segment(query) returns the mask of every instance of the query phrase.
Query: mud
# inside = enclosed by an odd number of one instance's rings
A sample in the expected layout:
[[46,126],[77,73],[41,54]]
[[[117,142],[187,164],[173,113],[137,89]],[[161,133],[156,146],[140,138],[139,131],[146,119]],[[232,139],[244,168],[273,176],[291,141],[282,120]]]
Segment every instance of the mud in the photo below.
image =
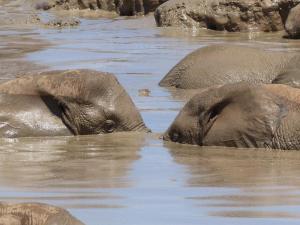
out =
[[[11,35],[8,35],[1,31],[0,32],[0,82],[2,82],[5,80],[24,75],[44,70],[48,67],[45,65],[39,65],[35,63],[30,62],[24,58],[26,54],[40,50],[50,45],[50,43],[44,40],[33,38],[28,35],[21,35],[16,33]],[[15,31],[10,31],[13,33]]]
[[[106,224],[111,225],[160,225],[205,224],[230,225],[234,224],[263,225],[299,224],[300,197],[299,192],[300,181],[298,177],[299,167],[299,156],[298,152],[213,148],[201,148],[193,146],[163,143],[159,138],[171,123],[184,103],[193,93],[176,91],[159,87],[158,83],[167,72],[188,53],[200,47],[213,43],[231,43],[257,46],[274,51],[300,51],[300,45],[298,41],[282,39],[282,33],[266,34],[257,33],[229,34],[204,30],[156,28],[153,16],[137,19],[129,18],[83,19],[80,25],[71,29],[45,29],[44,27],[0,26],[1,49],[0,51],[1,79],[8,79],[24,73],[50,69],[64,69],[87,68],[114,73],[133,99],[140,111],[146,124],[155,133],[151,134],[125,133],[95,136],[9,139],[0,139],[0,200],[13,203],[24,202],[42,202],[66,208],[73,215],[88,225]],[[139,95],[139,90],[150,90],[149,96]]]

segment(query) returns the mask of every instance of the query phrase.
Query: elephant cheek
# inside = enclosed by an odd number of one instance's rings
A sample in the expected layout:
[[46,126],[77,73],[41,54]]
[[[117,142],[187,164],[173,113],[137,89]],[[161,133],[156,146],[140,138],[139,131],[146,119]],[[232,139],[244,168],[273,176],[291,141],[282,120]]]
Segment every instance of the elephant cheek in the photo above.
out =
[[222,146],[233,147],[237,147],[237,144],[233,137],[234,132],[235,133],[232,129],[230,122],[226,123],[222,121],[218,120],[211,126],[211,128],[210,129],[203,138],[202,143],[205,146]]

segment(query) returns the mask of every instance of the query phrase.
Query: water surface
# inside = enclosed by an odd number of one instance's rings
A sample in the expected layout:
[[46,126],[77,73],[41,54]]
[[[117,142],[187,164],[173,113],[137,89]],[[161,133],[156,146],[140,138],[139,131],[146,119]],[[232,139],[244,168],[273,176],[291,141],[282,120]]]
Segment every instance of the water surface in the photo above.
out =
[[[115,19],[83,20],[79,28],[65,29],[16,29],[12,27],[0,27],[0,66],[10,72],[1,73],[1,79],[9,79],[31,70],[88,68],[114,73],[133,99],[140,111],[148,127],[152,129],[153,134],[125,133],[95,136],[40,138],[27,138],[12,140],[0,140],[0,200],[11,202],[43,202],[65,207],[75,216],[88,225],[134,225],[241,224],[299,224],[300,196],[299,188],[300,156],[297,151],[276,151],[218,148],[206,148],[168,143],[164,143],[159,137],[169,126],[184,103],[186,99],[174,91],[162,88],[157,85],[159,81],[180,59],[193,50],[210,44],[227,42],[233,44],[253,45],[273,50],[299,51],[299,42],[282,39],[282,33],[272,34],[229,34],[218,32],[156,28],[152,17],[138,19]],[[138,90],[147,88],[151,91],[150,96],[139,96]],[[25,65],[24,70],[12,69],[21,62]],[[32,50],[38,43],[43,43],[36,49]],[[5,49],[6,55],[2,54]]]

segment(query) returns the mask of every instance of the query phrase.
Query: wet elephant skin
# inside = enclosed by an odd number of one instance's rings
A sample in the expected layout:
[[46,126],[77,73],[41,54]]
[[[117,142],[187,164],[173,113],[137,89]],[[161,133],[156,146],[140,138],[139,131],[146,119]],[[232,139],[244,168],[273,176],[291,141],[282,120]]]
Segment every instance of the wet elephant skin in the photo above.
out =
[[88,70],[73,70],[69,71],[51,71],[42,73],[37,75],[26,76],[0,84],[0,103],[1,107],[0,114],[0,136],[5,137],[46,136],[60,136],[108,133],[124,131],[150,131],[146,127],[139,113],[131,99],[123,88],[112,74]]

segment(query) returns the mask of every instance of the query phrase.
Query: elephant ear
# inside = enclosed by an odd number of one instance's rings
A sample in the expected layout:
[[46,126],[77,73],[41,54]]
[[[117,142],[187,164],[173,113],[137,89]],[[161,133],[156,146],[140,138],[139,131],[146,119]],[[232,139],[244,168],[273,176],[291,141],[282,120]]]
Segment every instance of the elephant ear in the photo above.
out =
[[287,108],[283,100],[265,90],[263,86],[255,87],[245,87],[235,91],[230,92],[219,101],[209,107],[205,114],[207,118],[205,120],[208,127],[203,142],[204,145],[220,145],[234,147],[248,147],[263,148],[272,146],[272,141],[283,119],[287,113]]
[[41,75],[37,82],[37,88],[41,93],[43,92],[53,96],[59,96],[71,98],[76,99],[82,102],[92,102],[97,99],[102,98],[108,99],[108,97],[112,98],[112,95],[116,96],[123,91],[119,83],[113,74],[100,72],[91,70],[82,69],[80,70],[52,71],[41,74]]
[[72,71],[54,71],[46,72],[41,74],[37,81],[37,89],[40,93],[56,97],[60,96],[61,97],[66,97],[76,99],[84,99],[86,94],[85,91],[87,85],[83,75],[82,71],[78,70]]
[[[36,83],[37,89],[48,108],[50,109],[59,107],[60,111],[58,116],[61,117],[66,126],[76,135],[80,133],[82,126],[80,116],[84,115],[84,110],[93,106],[93,101],[95,96],[100,97],[104,92],[103,84],[107,78],[105,78],[105,74],[96,71],[84,70],[72,70],[70,71],[52,71],[41,74]],[[95,93],[98,89],[101,93]]]

